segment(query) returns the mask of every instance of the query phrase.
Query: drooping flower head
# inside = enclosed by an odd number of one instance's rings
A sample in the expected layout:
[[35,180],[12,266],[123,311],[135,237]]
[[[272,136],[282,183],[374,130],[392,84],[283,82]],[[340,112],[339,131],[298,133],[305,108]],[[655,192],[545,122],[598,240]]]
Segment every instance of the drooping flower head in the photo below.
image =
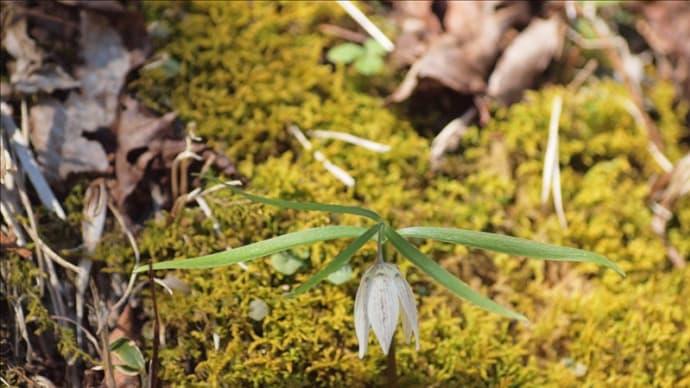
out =
[[405,340],[408,344],[413,332],[415,336],[416,347],[419,351],[419,333],[416,306],[413,291],[396,265],[383,262],[380,258],[375,264],[364,273],[356,295],[355,306],[355,329],[359,344],[359,357],[363,358],[368,346],[368,340],[369,328],[372,328],[382,348],[384,354],[388,354],[397,324],[399,313],[402,309],[402,323]]

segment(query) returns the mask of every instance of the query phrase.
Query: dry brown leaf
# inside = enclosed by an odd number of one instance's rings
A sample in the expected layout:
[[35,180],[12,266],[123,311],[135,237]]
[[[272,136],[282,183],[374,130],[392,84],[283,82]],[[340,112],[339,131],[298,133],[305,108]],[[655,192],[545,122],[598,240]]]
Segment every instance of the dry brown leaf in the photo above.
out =
[[31,133],[31,140],[44,173],[47,179],[53,183],[65,178],[72,173],[106,172],[109,166],[109,162],[104,149],[98,142],[88,139],[82,134],[90,131],[83,127],[75,115],[75,109],[70,103],[69,108],[59,101],[53,98],[43,98],[30,109]]
[[443,20],[443,24],[445,31],[456,36],[461,41],[465,41],[477,37],[482,30],[482,26],[486,13],[492,12],[495,5],[496,1],[448,1],[447,8]]
[[[163,138],[174,136],[172,125],[176,117],[175,113],[168,113],[160,118],[131,97],[126,96],[123,101],[123,107],[116,131],[118,143],[115,159],[116,184],[113,195],[119,207],[123,208],[127,199],[142,181],[152,160],[160,155]],[[150,194],[143,196],[150,200]]]
[[[27,22],[25,17],[7,15],[9,21],[3,31],[2,47],[15,59],[7,64],[10,75],[10,82],[14,89],[23,93],[35,93],[39,91],[50,93],[57,89],[69,89],[79,87],[79,82],[74,79],[55,63],[46,63],[44,59],[44,52],[27,33]],[[13,6],[10,2],[9,8]]]
[[0,247],[3,252],[13,253],[17,254],[24,259],[30,259],[32,256],[32,251],[18,245],[16,237],[12,235],[8,234],[1,230],[0,231]]
[[475,24],[480,27],[474,36],[463,34],[446,34],[439,38],[419,60],[415,62],[399,87],[387,98],[387,102],[399,102],[408,98],[416,88],[420,79],[428,79],[463,94],[477,94],[485,91],[488,73],[499,53],[501,40],[505,32],[514,25],[525,22],[530,16],[528,3],[523,2],[512,2],[506,7],[494,10],[490,8],[484,9],[484,5],[475,5],[482,8],[480,23]]
[[81,86],[80,91],[72,91],[64,103],[52,98],[43,99],[31,109],[30,114],[32,126],[31,140],[47,175],[54,182],[66,178],[70,173],[104,172],[108,170],[109,163],[104,149],[97,141],[89,140],[86,136],[94,137],[99,130],[111,128],[115,120],[118,108],[118,97],[130,67],[130,57],[117,31],[113,28],[105,17],[88,11],[82,11],[80,19],[81,40],[80,45],[84,65],[77,69]]
[[395,12],[393,18],[400,29],[395,45],[396,49],[393,54],[394,61],[400,64],[407,65],[416,61],[427,49],[429,45],[442,31],[440,22],[437,17],[432,11],[432,0],[425,0],[423,1],[398,1],[393,3]]
[[[154,202],[167,206],[171,204],[170,185],[172,164],[176,157],[185,150],[186,144],[181,131],[177,131],[172,127],[176,117],[175,113],[168,113],[160,117],[133,98],[125,96],[122,101],[123,110],[120,115],[117,130],[118,147],[115,157],[115,167],[116,181],[112,191],[116,204],[132,219],[139,219],[154,207]],[[233,163],[225,155],[217,154],[207,144],[192,144],[191,151],[199,155],[205,160],[213,159],[213,164],[221,173],[235,178],[239,177]],[[197,171],[200,163],[195,161]]]
[[558,19],[554,17],[548,20],[538,19],[533,20],[528,27],[515,38],[500,58],[489,80],[488,95],[495,98],[503,104],[509,104],[519,100],[524,90],[532,86],[537,77],[544,71],[554,57],[560,52],[563,42],[563,30]]
[[670,57],[673,63],[671,72],[671,76],[680,88],[685,97],[690,97],[690,38],[690,3],[681,1],[655,1],[643,3],[641,9],[644,20],[639,20],[637,24],[638,30],[645,38],[651,47],[657,52]]

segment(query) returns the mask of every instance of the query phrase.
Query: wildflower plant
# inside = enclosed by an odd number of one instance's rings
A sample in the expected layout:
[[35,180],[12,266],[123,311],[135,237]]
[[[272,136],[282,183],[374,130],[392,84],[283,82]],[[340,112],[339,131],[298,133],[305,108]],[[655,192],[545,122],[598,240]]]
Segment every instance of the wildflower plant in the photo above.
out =
[[[378,250],[375,264],[363,274],[355,302],[355,325],[357,337],[360,344],[359,352],[360,358],[366,353],[369,328],[372,328],[381,345],[384,353],[388,352],[401,310],[403,330],[407,342],[413,334],[419,347],[417,314],[413,292],[396,265],[384,262],[383,249],[385,244],[390,243],[404,257],[425,273],[459,297],[488,311],[513,319],[527,321],[526,317],[481,295],[423,253],[405,238],[429,239],[536,259],[593,263],[609,268],[624,276],[624,271],[613,262],[601,255],[583,250],[559,246],[498,234],[453,228],[419,226],[394,229],[376,212],[361,207],[307,202],[295,202],[258,196],[228,184],[224,185],[234,192],[252,201],[282,208],[357,215],[370,219],[375,224],[368,228],[356,226],[338,225],[312,228],[282,235],[230,250],[194,258],[169,260],[152,264],[152,270],[177,269],[206,269],[239,263],[285,251],[295,247],[338,238],[354,238],[353,242],[349,245],[324,267],[305,282],[290,292],[289,296],[297,296],[307,291],[347,264],[352,256],[367,242],[374,239],[378,240]],[[145,272],[150,268],[147,264],[134,268],[135,273]]]

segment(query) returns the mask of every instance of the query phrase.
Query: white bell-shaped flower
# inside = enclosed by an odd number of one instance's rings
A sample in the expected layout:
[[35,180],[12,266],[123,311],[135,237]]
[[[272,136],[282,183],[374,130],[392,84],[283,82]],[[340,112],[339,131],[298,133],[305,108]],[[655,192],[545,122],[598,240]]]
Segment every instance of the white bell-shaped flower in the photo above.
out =
[[369,328],[372,328],[382,348],[384,354],[388,354],[397,324],[399,312],[402,308],[402,323],[405,340],[408,344],[413,332],[415,336],[416,347],[419,351],[419,332],[416,305],[413,291],[395,264],[384,263],[381,259],[372,267],[367,270],[364,274],[357,292],[355,303],[355,329],[359,344],[359,357],[363,358],[368,346],[368,340]]

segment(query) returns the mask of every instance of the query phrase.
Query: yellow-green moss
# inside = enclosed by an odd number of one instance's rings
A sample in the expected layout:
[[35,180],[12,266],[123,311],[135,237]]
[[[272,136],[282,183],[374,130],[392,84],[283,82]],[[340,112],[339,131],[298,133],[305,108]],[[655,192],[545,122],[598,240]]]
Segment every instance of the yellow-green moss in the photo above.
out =
[[[663,172],[647,152],[647,137],[621,103],[629,97],[624,87],[612,81],[595,81],[576,92],[556,87],[528,93],[524,102],[498,110],[486,128],[470,128],[456,154],[449,155],[440,173],[429,173],[429,140],[419,136],[407,120],[382,107],[381,100],[362,91],[362,79],[323,62],[323,51],[334,42],[315,31],[319,22],[344,22],[342,11],[332,2],[221,2],[149,3],[145,7],[171,27],[169,42],[161,49],[181,64],[176,76],[159,69],[147,70],[132,87],[145,101],[161,110],[174,109],[182,119],[197,122],[197,133],[238,162],[240,171],[250,179],[250,190],[272,197],[362,205],[378,211],[397,226],[438,225],[504,233],[597,251],[618,262],[629,274],[625,279],[595,266],[533,261],[438,243],[417,241],[423,250],[485,294],[526,314],[532,323],[516,324],[463,303],[405,262],[400,264],[419,299],[421,352],[397,339],[398,369],[402,386],[677,386],[690,385],[690,306],[690,269],[672,269],[662,242],[650,229],[649,181]],[[190,287],[189,293],[158,294],[158,306],[165,339],[160,351],[162,380],[172,385],[260,386],[369,386],[383,384],[384,357],[373,341],[366,359],[359,361],[352,319],[353,299],[360,275],[374,256],[370,245],[353,257],[354,279],[341,286],[324,283],[296,300],[282,296],[285,290],[301,282],[346,245],[344,240],[310,246],[310,266],[289,277],[273,271],[266,260],[211,270],[173,273]],[[149,222],[138,239],[143,261],[190,257],[236,247],[287,232],[328,224],[364,224],[358,217],[283,210],[249,203],[224,190],[206,198],[222,227],[222,236],[215,236],[211,221],[192,206],[177,216]],[[348,132],[393,146],[390,153],[378,154],[336,141],[315,140],[313,145],[358,180],[355,188],[347,189],[286,133],[285,124],[294,123],[304,129],[328,129]],[[551,207],[540,205],[541,171],[552,100],[559,93],[564,99],[559,142],[563,197],[568,229],[562,229]],[[689,130],[681,125],[688,106],[675,104],[671,86],[659,83],[646,92],[657,113],[668,156],[674,163],[689,149],[679,141]],[[125,271],[133,265],[133,251],[112,224],[94,259],[103,261],[109,271]],[[668,232],[670,240],[686,258],[690,253],[690,201],[687,196],[676,204]],[[247,317],[252,299],[264,300],[271,311],[261,323]]]
[[[188,4],[181,20],[168,22],[175,26],[170,42],[162,50],[181,62],[181,74],[172,78],[151,70],[136,84],[139,95],[162,108],[166,102],[186,120],[196,120],[198,132],[240,162],[239,169],[251,179],[251,190],[270,196],[301,200],[360,204],[376,210],[399,226],[434,224],[505,233],[594,250],[618,262],[630,275],[625,279],[595,266],[533,261],[422,241],[422,249],[485,293],[526,313],[533,323],[517,325],[467,305],[436,286],[407,263],[401,263],[419,298],[422,350],[416,353],[411,346],[398,345],[398,364],[402,385],[489,386],[574,386],[589,385],[670,386],[688,383],[688,324],[689,271],[671,269],[662,241],[650,230],[649,179],[662,172],[648,153],[646,136],[622,104],[628,96],[624,87],[612,81],[594,82],[575,92],[556,87],[528,94],[524,102],[498,111],[487,127],[470,129],[439,175],[428,172],[429,141],[418,136],[406,120],[381,107],[381,101],[357,89],[363,83],[324,63],[321,55],[331,40],[315,32],[314,24],[339,18],[342,12],[332,3],[210,3]],[[176,272],[191,288],[190,294],[160,297],[159,305],[167,339],[161,352],[164,380],[181,384],[310,386],[381,385],[385,359],[375,345],[363,361],[357,359],[352,320],[352,302],[357,280],[338,286],[324,284],[296,300],[282,297],[284,287],[296,284],[345,246],[340,241],[311,247],[311,267],[288,277],[275,272],[266,261],[253,261],[247,271],[235,266],[202,272]],[[312,226],[337,223],[362,224],[362,219],[277,209],[249,203],[222,191],[209,200],[224,229],[222,238],[214,237],[210,223],[195,209],[186,209],[179,222],[150,223],[141,238],[143,253],[158,260],[199,255]],[[355,177],[358,186],[347,190],[285,132],[287,122],[303,128],[341,130],[392,145],[392,151],[381,155],[334,141],[314,141],[314,145]],[[557,93],[565,97],[559,139],[564,204],[569,228],[562,230],[552,209],[539,204],[542,165],[552,100]],[[680,121],[688,107],[675,104],[670,86],[659,84],[649,91],[672,162],[688,151],[678,143],[687,132]],[[670,225],[669,237],[687,257],[690,213],[679,204],[678,221]],[[259,324],[248,319],[248,304],[256,298],[266,301],[272,312]],[[374,254],[370,246],[353,258],[356,280]],[[573,366],[579,363],[587,372],[578,377]],[[214,350],[213,333],[219,337],[219,350]]]

